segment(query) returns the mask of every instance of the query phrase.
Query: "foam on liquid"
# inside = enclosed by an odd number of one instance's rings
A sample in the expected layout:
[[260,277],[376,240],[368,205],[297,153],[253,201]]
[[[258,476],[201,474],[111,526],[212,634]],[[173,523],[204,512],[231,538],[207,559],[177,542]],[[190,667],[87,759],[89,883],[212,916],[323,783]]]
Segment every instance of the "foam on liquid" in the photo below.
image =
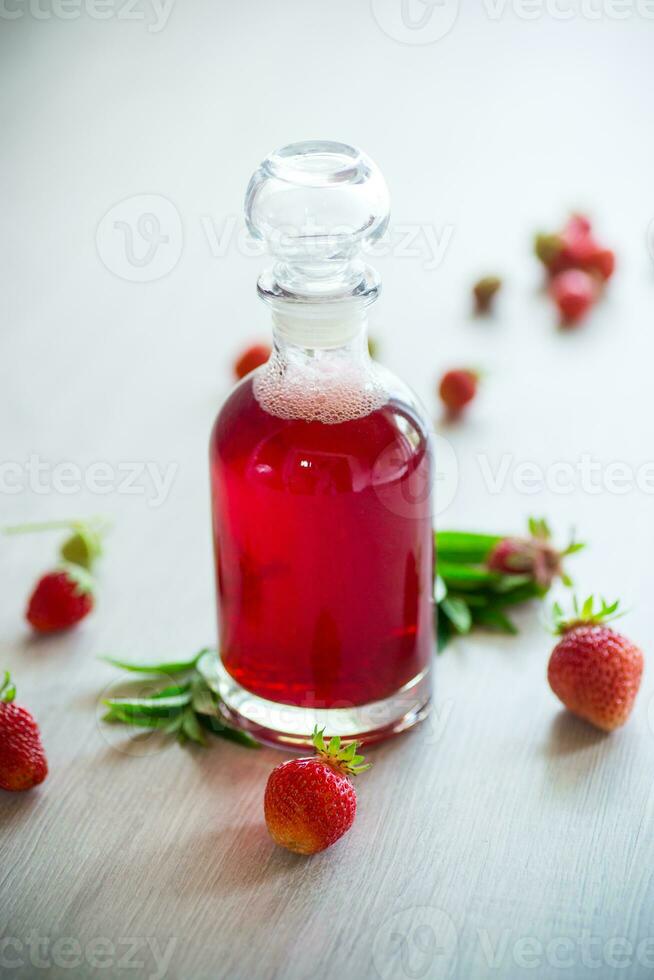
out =
[[291,420],[317,421],[326,424],[338,424],[367,416],[384,405],[388,399],[388,393],[372,365],[322,358],[296,365],[282,359],[276,350],[266,366],[255,377],[253,387],[254,396],[264,411],[279,418]]

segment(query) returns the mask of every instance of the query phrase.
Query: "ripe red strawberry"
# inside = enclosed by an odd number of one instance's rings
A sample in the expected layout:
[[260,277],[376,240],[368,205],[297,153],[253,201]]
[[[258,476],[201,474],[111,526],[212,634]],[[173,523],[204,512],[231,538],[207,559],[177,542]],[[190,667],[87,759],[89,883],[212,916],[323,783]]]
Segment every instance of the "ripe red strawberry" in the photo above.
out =
[[249,347],[239,356],[234,365],[234,371],[236,378],[240,380],[258,367],[267,362],[271,354],[271,346],[260,344]]
[[28,710],[14,703],[15,687],[11,682],[9,673],[5,672],[4,679],[0,688],[0,788],[11,791],[20,791],[27,790],[41,783],[47,775],[48,767],[37,724]]
[[615,266],[615,256],[612,250],[602,248],[598,246],[588,260],[586,267],[587,271],[595,273],[604,281],[607,281],[613,273]]
[[454,369],[444,373],[439,386],[439,396],[450,413],[457,414],[475,397],[477,391],[479,376],[476,372],[468,369]]
[[267,827],[274,841],[281,846],[300,854],[312,854],[328,848],[348,831],[354,820],[356,809],[356,793],[349,777],[370,768],[356,752],[357,744],[353,742],[341,749],[339,736],[334,737],[325,745],[322,731],[315,728],[312,741],[319,755],[313,757],[291,760],[276,767],[270,775],[265,790],[264,811]]
[[593,304],[597,296],[597,285],[593,277],[588,273],[579,269],[569,269],[555,275],[552,279],[550,285],[550,293],[560,312],[562,325],[573,325],[583,318]]
[[590,235],[592,228],[591,223],[588,217],[578,212],[571,214],[564,229],[564,234],[579,237]]
[[582,215],[576,214],[571,216],[561,232],[557,234],[538,234],[535,240],[535,250],[538,257],[545,266],[550,276],[554,276],[563,271],[571,269],[580,269],[597,276],[602,281],[607,281],[614,271],[615,261],[614,253],[609,249],[603,248],[593,237],[589,220]]
[[557,630],[563,636],[552,652],[548,668],[548,679],[551,689],[570,711],[605,731],[610,731],[624,724],[630,715],[640,684],[643,668],[643,655],[640,649],[625,637],[605,625],[616,613],[618,602],[608,605],[603,600],[599,611],[594,611],[593,597],[589,597],[580,611],[575,600],[573,619],[565,622],[559,605],[555,606]]
[[26,619],[37,632],[48,633],[70,628],[81,620],[94,608],[94,592],[93,581],[89,573],[80,567],[71,563],[62,563],[57,569],[45,574],[38,582],[30,598],[26,613]]
[[509,575],[527,575],[545,590],[549,589],[555,578],[560,577],[566,585],[571,583],[562,566],[563,558],[580,550],[585,546],[581,543],[572,541],[564,550],[558,550],[551,544],[551,531],[545,519],[529,518],[529,537],[505,537],[493,549],[487,560],[487,565],[490,570]]

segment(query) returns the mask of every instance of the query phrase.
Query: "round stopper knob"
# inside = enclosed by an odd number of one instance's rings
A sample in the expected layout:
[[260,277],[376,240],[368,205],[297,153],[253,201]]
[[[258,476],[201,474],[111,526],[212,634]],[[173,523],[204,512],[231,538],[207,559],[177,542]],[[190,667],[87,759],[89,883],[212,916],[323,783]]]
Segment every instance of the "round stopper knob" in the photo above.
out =
[[263,161],[251,179],[246,193],[245,212],[248,229],[254,238],[265,243],[268,251],[277,261],[274,271],[275,278],[282,288],[308,295],[323,292],[329,283],[329,291],[351,290],[354,283],[362,278],[364,266],[358,259],[360,252],[384,235],[389,219],[389,194],[384,180],[375,163],[360,150],[342,143],[316,140],[294,143],[274,152]]

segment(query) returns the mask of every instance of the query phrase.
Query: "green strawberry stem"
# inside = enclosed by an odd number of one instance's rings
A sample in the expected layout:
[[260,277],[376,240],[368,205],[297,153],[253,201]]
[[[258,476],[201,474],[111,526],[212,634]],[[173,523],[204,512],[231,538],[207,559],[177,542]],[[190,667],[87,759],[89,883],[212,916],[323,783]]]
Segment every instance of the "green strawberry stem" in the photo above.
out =
[[609,604],[605,599],[600,598],[599,605],[595,608],[595,596],[589,595],[580,606],[576,596],[573,596],[572,605],[572,615],[566,616],[561,606],[557,601],[552,607],[554,634],[562,634],[581,625],[602,625],[612,621],[624,615],[624,611],[618,611],[620,603],[617,599]]
[[350,742],[346,745],[342,745],[340,736],[333,736],[326,745],[324,735],[324,728],[320,730],[315,726],[312,736],[312,742],[319,756],[326,762],[342,773],[349,776],[357,775],[371,768],[371,763],[364,763],[364,757],[357,754],[358,742]]
[[28,523],[6,527],[3,532],[10,535],[57,530],[66,530],[71,533],[62,544],[60,550],[60,555],[62,559],[86,569],[90,571],[96,561],[102,553],[104,537],[111,526],[111,522],[107,517],[95,516],[87,519],[73,519]]
[[83,519],[65,519],[40,522],[32,522],[9,526],[3,529],[5,534],[14,535],[12,534],[37,533],[53,530],[77,530],[80,528],[92,527],[99,531],[103,529],[108,530],[111,523],[108,518],[101,516],[94,516],[94,517]]
[[9,671],[5,671],[0,689],[0,703],[10,703],[14,701],[16,693],[15,685],[12,683]]

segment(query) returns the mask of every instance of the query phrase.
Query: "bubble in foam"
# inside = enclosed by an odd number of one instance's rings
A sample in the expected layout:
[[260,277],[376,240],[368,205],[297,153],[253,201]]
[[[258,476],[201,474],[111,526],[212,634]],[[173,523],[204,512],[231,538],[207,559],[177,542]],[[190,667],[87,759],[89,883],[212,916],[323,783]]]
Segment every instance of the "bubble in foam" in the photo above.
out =
[[254,380],[253,393],[261,408],[269,414],[284,419],[293,420],[316,421],[326,424],[338,424],[367,416],[384,405],[388,399],[388,392],[375,371],[374,365],[362,363],[355,364],[327,358],[297,365],[281,357],[278,352],[274,352],[270,360]]

